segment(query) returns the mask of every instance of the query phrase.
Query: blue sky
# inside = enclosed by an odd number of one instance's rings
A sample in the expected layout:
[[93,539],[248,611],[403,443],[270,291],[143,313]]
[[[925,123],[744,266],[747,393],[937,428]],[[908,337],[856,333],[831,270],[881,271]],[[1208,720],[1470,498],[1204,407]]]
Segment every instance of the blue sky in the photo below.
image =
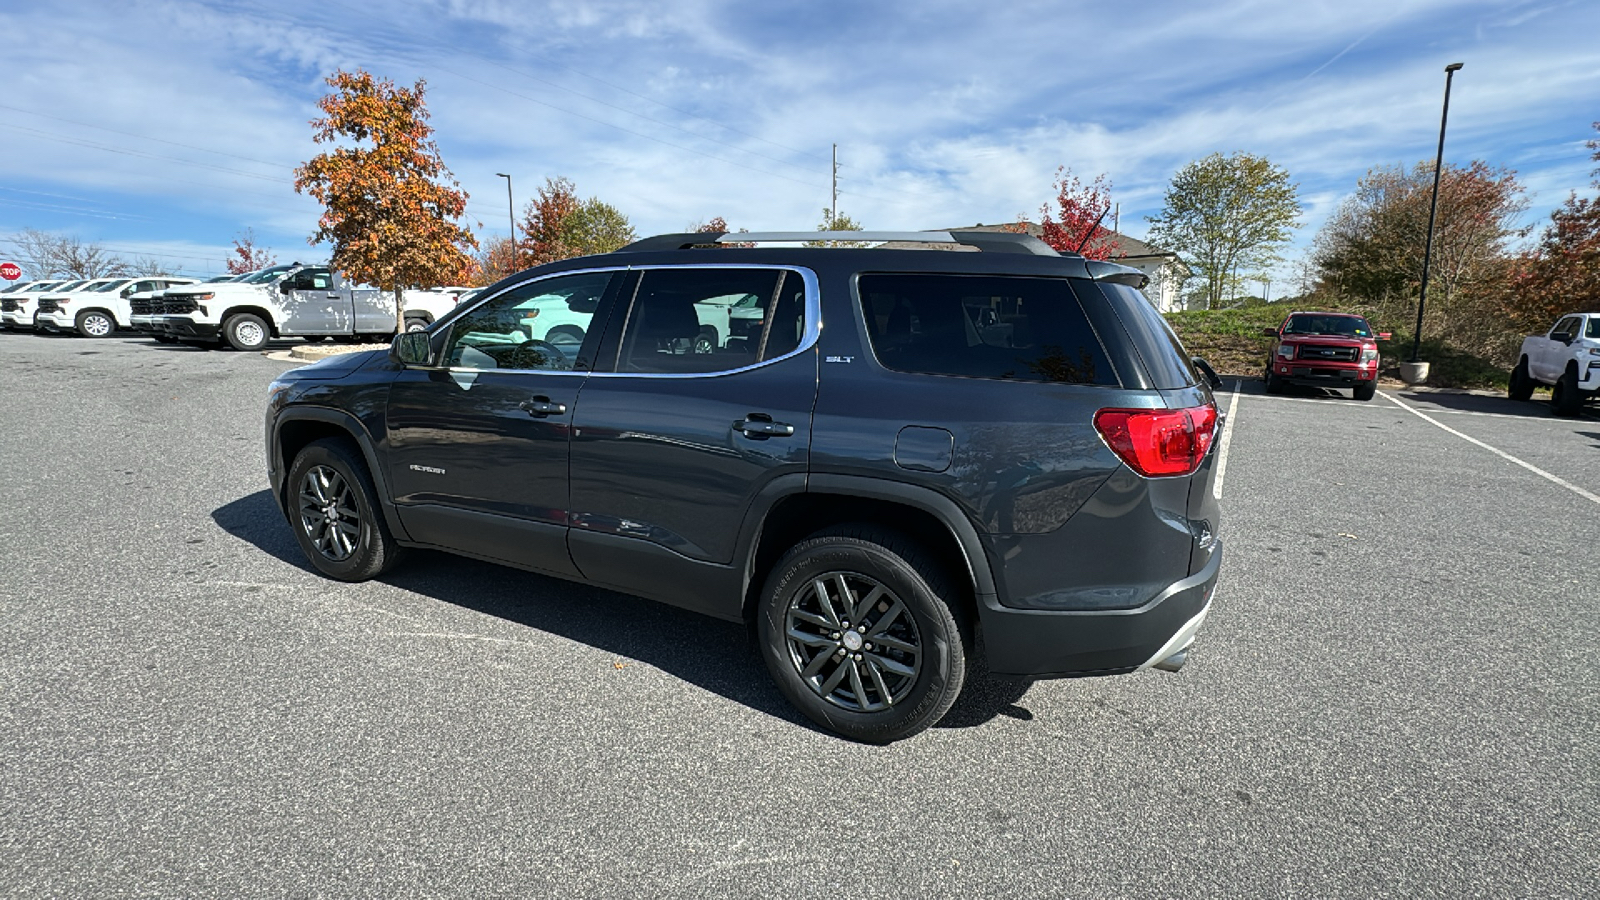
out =
[[291,190],[291,168],[316,152],[308,123],[332,69],[360,67],[406,84],[425,77],[437,145],[470,197],[469,224],[485,238],[506,234],[505,171],[514,177],[518,209],[546,176],[563,175],[627,213],[641,235],[681,230],[717,215],[750,230],[814,228],[829,200],[830,145],[840,145],[840,209],[872,229],[923,229],[1036,216],[1058,165],[1112,180],[1124,232],[1142,237],[1176,169],[1213,151],[1261,153],[1290,171],[1305,210],[1292,258],[1370,166],[1432,159],[1446,62],[1465,62],[1453,88],[1446,160],[1513,167],[1530,192],[1529,224],[1537,224],[1573,190],[1591,194],[1588,150],[1600,109],[1600,1],[1337,0],[1109,3],[823,2],[422,0],[157,0],[2,2],[0,21],[0,243],[23,227],[66,233],[196,274],[220,271],[232,238],[248,227],[284,261],[327,256],[306,244],[319,208]]

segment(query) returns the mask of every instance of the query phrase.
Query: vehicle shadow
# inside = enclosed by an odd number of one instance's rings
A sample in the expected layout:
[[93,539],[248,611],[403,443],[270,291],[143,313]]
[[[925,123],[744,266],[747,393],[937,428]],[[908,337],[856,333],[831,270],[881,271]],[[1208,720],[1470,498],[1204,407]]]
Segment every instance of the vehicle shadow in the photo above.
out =
[[[1530,418],[1554,418],[1554,413],[1546,395],[1535,395],[1534,399],[1527,401],[1517,401],[1505,396],[1448,392],[1422,391],[1405,389],[1392,392],[1404,401],[1434,406],[1457,411],[1483,413]],[[1580,417],[1595,418],[1593,407],[1584,409]]]
[[[590,646],[616,656],[618,666],[638,661],[713,693],[789,723],[827,734],[795,711],[769,678],[746,626],[719,620],[634,596],[434,551],[407,549],[405,561],[378,580],[427,597]],[[261,490],[213,510],[211,519],[227,533],[294,567],[313,573],[268,490]],[[1001,715],[1031,721],[1032,714],[1015,705],[1031,683],[978,673],[938,727],[959,728],[979,726]]]
[[1281,396],[1305,399],[1319,399],[1353,401],[1350,391],[1310,386],[1286,385],[1278,395],[1268,394],[1265,383],[1258,375],[1224,375],[1223,378],[1224,386],[1215,393],[1220,396],[1231,393],[1237,383],[1239,393],[1244,396]]

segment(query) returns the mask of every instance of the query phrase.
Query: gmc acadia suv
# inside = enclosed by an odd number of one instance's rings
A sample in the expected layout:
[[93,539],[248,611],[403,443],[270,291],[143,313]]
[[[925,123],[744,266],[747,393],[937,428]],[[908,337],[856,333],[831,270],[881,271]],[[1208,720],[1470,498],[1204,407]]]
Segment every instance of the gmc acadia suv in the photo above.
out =
[[[1221,559],[1211,448],[1219,422],[1211,388],[1140,290],[1145,276],[1130,268],[1058,253],[1028,235],[949,232],[666,234],[609,254],[555,262],[503,279],[421,332],[397,335],[390,350],[344,355],[286,373],[271,385],[265,431],[271,488],[307,558],[327,577],[358,582],[386,571],[405,547],[432,547],[655,599],[750,626],[769,671],[790,701],[819,725],[856,740],[884,742],[916,734],[946,714],[981,652],[990,672],[1039,678],[1127,673],[1153,667],[1176,672],[1210,607]],[[759,298],[759,316],[737,336],[705,342],[697,303],[750,294]],[[919,241],[974,252],[747,246],[817,240]],[[583,325],[581,338],[551,340],[543,325],[553,296]]]

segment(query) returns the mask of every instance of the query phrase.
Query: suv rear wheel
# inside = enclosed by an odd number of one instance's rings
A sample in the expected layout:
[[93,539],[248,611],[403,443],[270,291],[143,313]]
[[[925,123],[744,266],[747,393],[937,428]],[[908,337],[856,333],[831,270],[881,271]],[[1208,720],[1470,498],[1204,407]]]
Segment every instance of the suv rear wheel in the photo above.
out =
[[773,568],[761,596],[757,627],[761,652],[770,673],[786,697],[816,724],[854,740],[883,743],[917,734],[942,718],[963,690],[972,642],[961,618],[954,587],[920,546],[899,534],[865,526],[825,530],[791,548]]
[[355,449],[346,440],[322,439],[307,445],[292,462],[287,483],[289,516],[298,544],[314,567],[328,577],[353,582],[369,580],[391,567],[398,558],[400,548],[390,534],[377,505],[377,494],[366,466]]

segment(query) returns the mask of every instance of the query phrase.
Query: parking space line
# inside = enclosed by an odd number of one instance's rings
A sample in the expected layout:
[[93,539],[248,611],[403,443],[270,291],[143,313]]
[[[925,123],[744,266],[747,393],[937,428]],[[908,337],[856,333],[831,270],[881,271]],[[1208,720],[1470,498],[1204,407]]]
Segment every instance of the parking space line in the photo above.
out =
[[1446,431],[1487,450],[1537,475],[1565,488],[1594,503],[1600,504],[1600,495],[1597,495],[1484,442],[1454,429],[1401,401],[1396,397],[1384,392],[1379,392],[1383,397],[1401,408]]
[[1217,472],[1214,487],[1214,498],[1221,500],[1226,472],[1231,435],[1233,430],[1240,396],[1241,379],[1236,378],[1234,388],[1226,415],[1226,419],[1218,448]]
[[[1381,405],[1375,405],[1333,397],[1292,397],[1257,394],[1244,395],[1252,401],[1285,402],[1373,410],[1381,410],[1387,408]],[[1456,415],[1510,419],[1526,422],[1550,424],[1570,424],[1570,420],[1525,415],[1467,410],[1433,408],[1429,410],[1429,414],[1442,415]],[[1585,412],[1581,414],[1583,418],[1600,418]]]

